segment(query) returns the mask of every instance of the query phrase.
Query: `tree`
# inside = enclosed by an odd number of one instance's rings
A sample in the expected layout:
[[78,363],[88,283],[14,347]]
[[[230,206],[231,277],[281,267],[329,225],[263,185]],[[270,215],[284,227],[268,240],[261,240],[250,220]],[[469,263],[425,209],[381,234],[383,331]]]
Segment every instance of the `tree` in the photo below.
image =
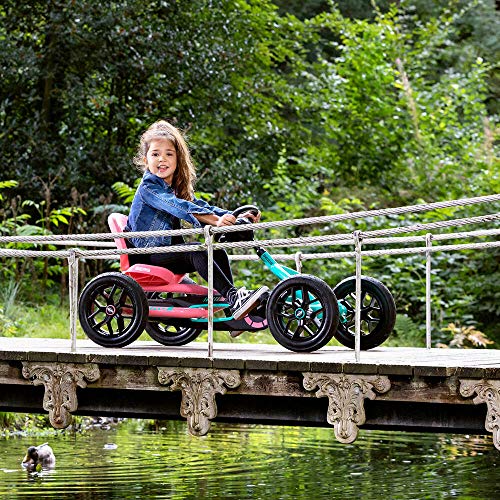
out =
[[300,120],[293,127],[289,124],[293,114],[293,96],[289,84],[291,68],[301,64],[302,38],[309,38],[302,23],[289,16],[281,18],[271,3],[222,0],[213,3],[207,0],[156,2],[149,4],[135,0],[69,2],[56,0],[50,2],[36,1],[28,4],[6,1],[0,9],[0,37],[4,40],[0,63],[3,84],[0,96],[0,147],[3,152],[5,176],[21,180],[20,189],[31,189],[37,178],[61,175],[55,198],[62,199],[69,186],[76,186],[95,200],[119,180],[128,180],[136,175],[130,161],[139,135],[154,119],[167,118],[188,131],[196,147],[193,152],[200,166],[203,186],[210,190],[219,185],[218,196],[227,201],[230,192],[250,197],[246,179],[251,175],[258,185],[263,176],[269,176],[278,156],[275,145],[302,134]]

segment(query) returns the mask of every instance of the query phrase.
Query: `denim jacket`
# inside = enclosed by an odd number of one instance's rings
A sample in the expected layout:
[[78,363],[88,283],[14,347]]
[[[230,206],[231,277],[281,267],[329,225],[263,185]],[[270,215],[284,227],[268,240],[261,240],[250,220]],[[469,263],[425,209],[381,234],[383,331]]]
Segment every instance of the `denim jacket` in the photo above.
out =
[[[173,189],[162,179],[148,171],[146,171],[137,190],[130,209],[126,231],[151,231],[170,230],[174,228],[175,218],[186,220],[195,227],[201,227],[200,223],[192,214],[215,214],[220,216],[230,212],[226,210],[213,206],[202,200],[195,198],[189,201],[176,197]],[[135,247],[167,246],[172,244],[170,235],[161,237],[134,238],[130,240]]]

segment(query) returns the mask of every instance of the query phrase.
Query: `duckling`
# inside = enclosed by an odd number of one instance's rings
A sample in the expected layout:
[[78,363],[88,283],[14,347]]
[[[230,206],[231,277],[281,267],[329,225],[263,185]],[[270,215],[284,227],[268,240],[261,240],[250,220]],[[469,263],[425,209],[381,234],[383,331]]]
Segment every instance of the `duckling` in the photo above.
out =
[[22,466],[30,471],[36,471],[38,472],[42,469],[50,469],[55,467],[55,463],[56,459],[52,449],[48,444],[49,443],[45,443],[36,447],[32,446],[28,448],[27,453],[22,462]]

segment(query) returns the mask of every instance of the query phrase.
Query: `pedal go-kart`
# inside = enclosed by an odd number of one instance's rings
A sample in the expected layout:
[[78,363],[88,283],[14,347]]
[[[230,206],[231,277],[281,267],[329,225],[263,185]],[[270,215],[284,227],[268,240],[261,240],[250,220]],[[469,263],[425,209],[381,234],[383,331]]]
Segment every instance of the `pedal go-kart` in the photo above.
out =
[[[166,346],[180,346],[195,340],[208,325],[208,288],[195,283],[185,275],[176,274],[162,267],[144,264],[130,264],[128,255],[120,255],[120,272],[106,272],[92,279],[83,289],[78,304],[79,320],[84,331],[91,340],[104,347],[123,347],[137,339],[145,329],[154,340]],[[320,278],[298,272],[280,264],[262,247],[254,248],[263,263],[280,281],[263,299],[258,307],[248,315],[238,320],[233,320],[228,304],[222,296],[214,293],[214,330],[233,331],[256,331],[268,328],[277,342],[289,350],[299,352],[311,352],[325,346],[334,336],[342,345],[355,348],[355,277],[350,277],[342,281],[333,289]],[[396,309],[392,295],[382,283],[372,277],[361,277],[361,349],[365,350],[381,345],[388,337],[395,325]],[[244,230],[219,234],[219,241],[253,240],[253,232],[247,225]],[[116,213],[109,216],[108,221],[111,231],[115,233],[122,232],[127,222],[126,215]],[[236,224],[251,224],[250,220],[238,216],[250,210],[258,209],[249,204],[232,212],[237,218]],[[118,249],[128,248],[125,239],[114,239]]]

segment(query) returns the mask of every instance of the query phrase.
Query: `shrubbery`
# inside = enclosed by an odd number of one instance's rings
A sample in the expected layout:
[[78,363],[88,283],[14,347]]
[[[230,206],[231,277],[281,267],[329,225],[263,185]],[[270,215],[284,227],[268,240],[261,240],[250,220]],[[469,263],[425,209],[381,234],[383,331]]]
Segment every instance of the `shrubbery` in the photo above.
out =
[[[33,234],[105,232],[108,210],[124,210],[122,195],[140,176],[130,163],[139,133],[156,118],[168,118],[187,131],[199,172],[198,189],[216,204],[232,207],[258,200],[268,219],[284,219],[459,198],[500,192],[500,169],[496,146],[498,131],[495,102],[499,87],[493,71],[499,51],[498,41],[483,30],[484,20],[498,25],[499,17],[493,1],[381,2],[368,7],[341,1],[338,8],[326,2],[278,2],[280,11],[270,2],[220,0],[210,5],[204,0],[146,3],[135,0],[21,3],[8,0],[0,6],[0,76],[0,143],[3,171],[0,186],[0,234]],[[446,341],[442,328],[459,320],[498,341],[498,249],[478,253],[434,254],[433,276],[436,340]],[[399,320],[399,331],[410,331],[423,323],[423,258],[416,257],[367,260],[365,269],[394,290],[403,319]],[[2,260],[1,279],[21,281],[20,297],[36,299],[59,282],[64,296],[66,268],[60,261]],[[288,235],[342,232],[437,220],[451,211],[410,218],[367,221],[321,228],[301,228]],[[324,262],[314,263],[314,272],[333,284],[353,271],[352,262]],[[498,206],[469,208],[452,214],[457,217],[499,210]],[[100,261],[87,264],[86,275],[98,273],[108,264]],[[251,271],[240,276],[255,281],[266,278],[251,263]],[[122,192],[111,190],[122,181]]]

